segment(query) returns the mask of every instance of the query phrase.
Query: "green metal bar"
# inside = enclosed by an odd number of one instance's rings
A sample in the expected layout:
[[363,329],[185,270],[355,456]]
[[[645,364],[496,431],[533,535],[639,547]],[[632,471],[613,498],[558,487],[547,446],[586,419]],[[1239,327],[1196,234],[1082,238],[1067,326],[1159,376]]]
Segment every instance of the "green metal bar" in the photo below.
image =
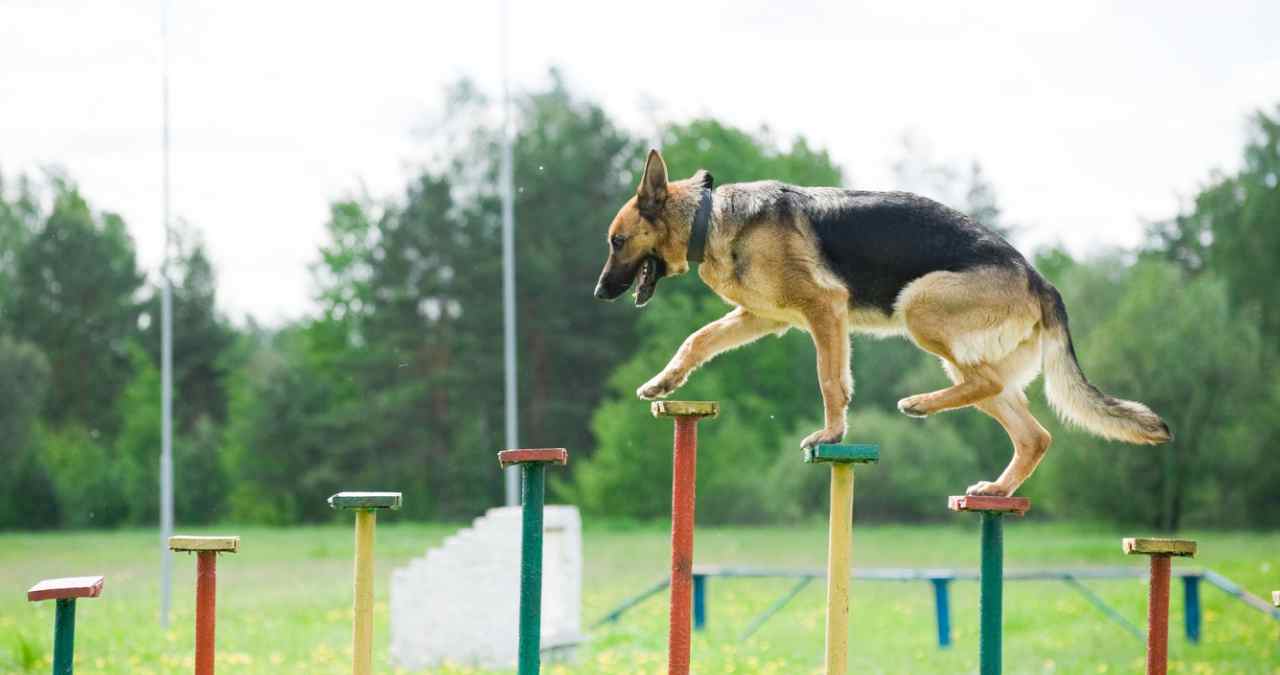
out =
[[75,620],[75,599],[57,599],[56,604],[53,661],[53,675],[73,675],[73,651]]
[[789,591],[773,603],[763,614],[756,618],[740,636],[739,641],[744,642],[762,627],[764,623],[781,610],[812,581],[815,577],[810,576],[801,578]]
[[1002,513],[984,510],[981,514],[982,521],[981,530],[980,619],[980,675],[999,675],[1002,670],[1002,614],[1003,550]]
[[523,491],[520,616],[519,620],[518,675],[537,675],[540,671],[540,634],[542,557],[543,541],[543,513],[545,494],[545,464],[540,462],[522,464]]
[[1107,604],[1103,599],[1072,576],[1066,575],[1062,578],[1066,584],[1078,592],[1097,608],[1122,626],[1139,641],[1145,641],[1145,633],[1116,610]]

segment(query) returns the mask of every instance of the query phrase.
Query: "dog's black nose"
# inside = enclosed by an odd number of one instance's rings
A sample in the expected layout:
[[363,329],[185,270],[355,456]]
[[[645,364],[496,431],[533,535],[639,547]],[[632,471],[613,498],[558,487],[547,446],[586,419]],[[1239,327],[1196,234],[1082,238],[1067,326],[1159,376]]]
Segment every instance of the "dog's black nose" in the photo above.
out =
[[594,297],[598,299],[605,300],[609,299],[608,293],[606,291],[603,284],[597,284],[594,291]]

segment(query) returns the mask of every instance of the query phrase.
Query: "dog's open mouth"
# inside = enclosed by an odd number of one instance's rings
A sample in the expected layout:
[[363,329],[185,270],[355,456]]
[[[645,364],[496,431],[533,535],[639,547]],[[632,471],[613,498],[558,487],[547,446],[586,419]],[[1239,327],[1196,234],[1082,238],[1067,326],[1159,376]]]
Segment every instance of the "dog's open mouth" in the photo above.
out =
[[652,297],[658,282],[666,273],[666,263],[656,256],[650,254],[641,263],[638,275],[635,296],[635,306],[640,307],[644,306]]

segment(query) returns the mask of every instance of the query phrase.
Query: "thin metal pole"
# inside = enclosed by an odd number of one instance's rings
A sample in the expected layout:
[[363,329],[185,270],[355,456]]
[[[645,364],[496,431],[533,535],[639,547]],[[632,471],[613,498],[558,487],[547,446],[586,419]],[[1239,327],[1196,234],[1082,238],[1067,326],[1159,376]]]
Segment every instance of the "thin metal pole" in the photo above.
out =
[[1148,618],[1147,675],[1165,675],[1167,668],[1169,593],[1171,564],[1169,555],[1152,555],[1150,561],[1150,577]]
[[1187,640],[1193,644],[1199,643],[1201,634],[1201,618],[1200,583],[1203,577],[1196,575],[1189,575],[1182,577],[1184,588],[1184,627]]
[[75,616],[75,598],[64,598],[56,600],[55,628],[53,658],[53,675],[73,675],[73,663]]
[[535,675],[540,672],[541,610],[543,530],[543,510],[545,494],[545,463],[535,462],[522,465],[523,481],[523,509],[518,664],[518,675]]
[[854,474],[852,464],[832,462],[831,466],[826,618],[825,659],[827,675],[844,675],[847,671],[849,619],[849,590],[851,570],[852,536],[852,510],[854,483]]
[[162,0],[162,175],[162,222],[164,230],[164,245],[161,274],[162,288],[162,376],[160,484],[160,530],[162,567],[160,622],[162,627],[168,627],[171,602],[172,568],[172,554],[167,543],[173,534],[174,520],[173,468],[172,451],[172,295],[169,261],[171,243],[170,192],[171,177],[170,166],[170,110],[168,36],[169,1]]
[[981,513],[982,524],[981,528],[980,631],[980,674],[985,675],[998,675],[1002,668],[1002,611],[1003,555],[1002,513],[985,511]]
[[[505,404],[505,448],[519,448],[516,339],[514,227],[514,201],[511,113],[508,66],[508,0],[501,2],[501,58],[503,97],[503,114],[500,188],[502,203],[503,289]],[[505,497],[508,507],[519,504],[519,467],[511,466],[505,471]]]
[[198,551],[197,556],[196,613],[195,675],[214,675],[216,603],[216,571],[217,551]]
[[688,675],[690,667],[691,635],[691,606],[696,472],[697,417],[675,417],[673,472],[670,605],[668,675]]
[[373,557],[376,517],[373,509],[360,509],[356,511],[355,530],[354,596],[353,607],[353,675],[372,675],[373,614],[374,594],[374,561]]
[[949,588],[950,579],[942,578],[932,578],[931,581],[934,591],[936,622],[938,637],[939,648],[948,648],[951,643]]

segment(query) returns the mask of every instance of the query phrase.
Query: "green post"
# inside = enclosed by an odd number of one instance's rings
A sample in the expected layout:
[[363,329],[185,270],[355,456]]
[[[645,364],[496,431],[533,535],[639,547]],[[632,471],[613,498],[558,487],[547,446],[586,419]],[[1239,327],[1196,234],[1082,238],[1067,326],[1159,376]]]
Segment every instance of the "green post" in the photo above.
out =
[[1030,507],[1029,500],[1019,497],[1004,497],[977,495],[950,496],[948,506],[953,511],[979,512],[981,517],[980,625],[979,662],[981,675],[998,675],[1002,670],[1003,558],[1003,518],[1005,514],[1024,515]]
[[998,675],[1002,668],[1002,597],[1003,575],[1003,551],[1002,512],[982,512],[981,554],[980,629],[980,671],[982,675]]
[[522,536],[518,649],[518,675],[537,675],[540,671],[543,526],[543,515],[545,496],[545,468],[548,463],[567,464],[567,452],[563,449],[540,449],[536,450],[509,450],[498,453],[500,467],[505,468],[520,463],[522,471]]
[[73,654],[76,602],[74,598],[65,598],[56,600],[55,628],[53,656],[53,675],[73,675]]
[[543,514],[545,490],[545,466],[539,462],[522,465],[522,517],[521,585],[519,626],[518,671],[520,675],[533,675],[540,671],[540,629],[543,531]]

